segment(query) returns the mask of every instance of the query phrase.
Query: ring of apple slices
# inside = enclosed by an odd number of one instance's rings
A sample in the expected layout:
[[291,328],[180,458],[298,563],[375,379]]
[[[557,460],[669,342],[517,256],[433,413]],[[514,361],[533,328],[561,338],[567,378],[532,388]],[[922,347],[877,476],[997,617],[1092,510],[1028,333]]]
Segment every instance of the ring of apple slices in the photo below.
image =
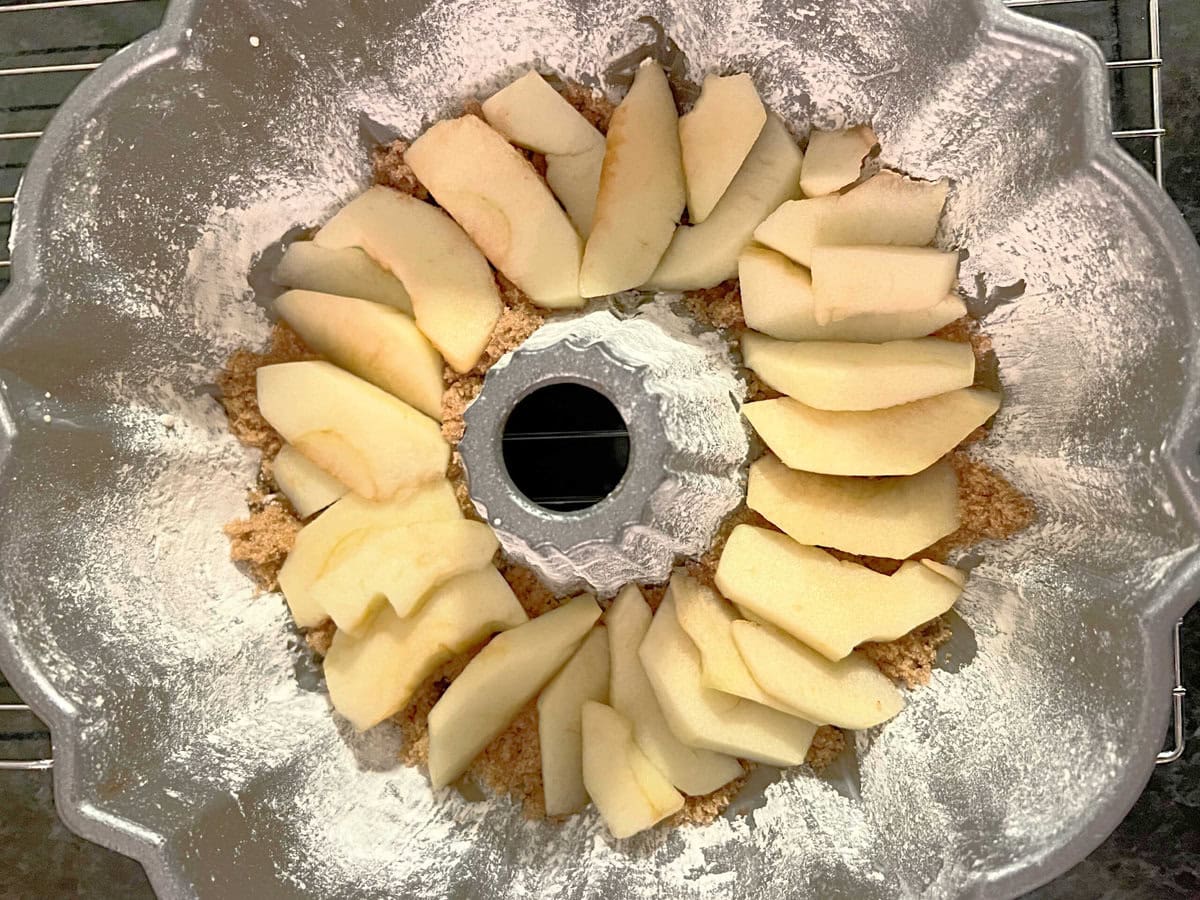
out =
[[[429,771],[435,789],[451,783],[536,698],[547,813],[560,817],[594,802],[615,838],[632,836],[679,810],[684,796],[710,793],[742,776],[744,760],[785,767],[803,763],[818,725],[870,729],[903,711],[903,695],[856,647],[894,639],[949,610],[963,589],[965,574],[919,554],[959,526],[956,477],[942,458],[997,411],[1000,396],[977,386],[972,348],[929,335],[966,313],[956,294],[958,254],[932,247],[949,186],[863,168],[879,143],[869,126],[811,134],[806,154],[745,75],[707,78],[693,111],[680,118],[662,67],[647,60],[602,135],[534,71],[484,101],[481,114],[433,124],[408,150],[406,160],[434,203],[375,186],[347,204],[311,240],[289,246],[275,277],[288,288],[275,309],[324,360],[268,366],[258,372],[262,416],[289,442],[275,462],[275,480],[300,514],[310,516],[278,576],[296,624],[311,628],[331,617],[338,627],[324,663],[333,708],[361,730],[397,714],[440,664],[486,641],[429,714]],[[531,620],[493,561],[498,543],[489,525],[465,519],[445,474],[451,450],[439,431],[444,363],[460,374],[475,367],[503,310],[493,266],[545,309],[571,308],[616,291],[702,290],[737,276],[747,331],[740,341],[745,365],[780,396],[745,404],[745,418],[770,451],[750,467],[747,504],[779,530],[740,525],[728,536],[711,586],[677,571],[656,613],[632,583],[606,608],[582,594]],[[891,576],[834,556],[828,550],[905,560]],[[495,441],[501,408],[468,436]],[[545,155],[543,180],[516,147]]]

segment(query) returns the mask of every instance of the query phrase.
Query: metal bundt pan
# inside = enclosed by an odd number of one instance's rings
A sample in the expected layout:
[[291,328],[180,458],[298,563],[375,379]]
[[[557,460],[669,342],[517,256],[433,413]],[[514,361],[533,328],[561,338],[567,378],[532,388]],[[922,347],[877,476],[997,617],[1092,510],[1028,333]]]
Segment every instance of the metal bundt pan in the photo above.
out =
[[[649,0],[645,3],[521,0],[409,2],[197,0],[173,4],[161,29],[105,64],[62,109],[37,151],[19,195],[12,284],[0,304],[0,664],[54,733],[58,811],[76,832],[141,860],[161,897],[636,897],[641,895],[763,897],[1011,896],[1046,881],[1081,859],[1122,819],[1148,778],[1168,722],[1171,625],[1197,592],[1197,305],[1200,253],[1170,202],[1110,139],[1105,75],[1097,48],[1078,36],[1015,16],[990,0]],[[561,827],[525,821],[513,804],[430,793],[424,775],[395,764],[396,735],[382,728],[359,738],[330,714],[277,596],[257,597],[229,562],[221,524],[239,513],[257,462],[223,433],[223,416],[206,383],[233,346],[263,341],[268,319],[252,293],[288,228],[320,222],[368,180],[364,131],[412,134],[473,90],[536,59],[571,76],[595,70],[645,38],[633,18],[654,14],[690,56],[693,75],[717,68],[752,72],[769,102],[802,133],[812,122],[873,121],[891,163],[916,174],[954,178],[944,240],[968,249],[963,286],[994,302],[1021,278],[1025,289],[1012,303],[984,303],[1008,399],[993,436],[977,451],[1039,502],[1039,523],[1012,542],[984,547],[960,610],[972,644],[881,733],[858,740],[857,775],[834,783],[792,770],[715,825],[611,842],[593,811]]]

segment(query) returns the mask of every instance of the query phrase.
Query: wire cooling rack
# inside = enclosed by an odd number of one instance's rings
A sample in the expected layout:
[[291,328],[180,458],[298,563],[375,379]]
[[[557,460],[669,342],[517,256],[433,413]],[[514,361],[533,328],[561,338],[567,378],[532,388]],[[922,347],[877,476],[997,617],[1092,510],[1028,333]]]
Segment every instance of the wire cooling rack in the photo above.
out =
[[[48,2],[0,0],[0,290],[7,285],[10,264],[7,247],[17,187],[33,146],[52,114],[83,76],[97,68],[106,57],[159,24],[165,5],[162,0],[52,0]],[[1160,0],[1004,0],[1009,7],[1083,31],[1101,43],[1111,75],[1115,136],[1154,176],[1161,187],[1164,182],[1164,138]],[[0,770],[43,770],[53,767],[47,732],[0,676],[0,719],[17,725],[0,727],[0,743],[8,756],[31,754],[38,757],[0,759]],[[1174,762],[1185,750],[1180,639],[1181,622],[1174,629],[1173,721],[1170,745],[1158,755],[1158,763]]]

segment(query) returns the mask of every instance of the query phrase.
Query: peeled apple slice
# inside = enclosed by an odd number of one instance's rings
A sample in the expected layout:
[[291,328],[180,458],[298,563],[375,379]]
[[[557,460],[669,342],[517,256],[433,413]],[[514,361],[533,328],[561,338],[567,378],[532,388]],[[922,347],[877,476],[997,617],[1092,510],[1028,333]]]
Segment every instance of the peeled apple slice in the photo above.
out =
[[528,617],[502,575],[492,565],[451,579],[435,590],[419,613],[403,619],[388,607],[381,608],[360,638],[338,629],[322,666],[333,706],[361,732],[398,713],[439,666],[480,643],[492,634],[524,624]]
[[692,224],[699,224],[709,216],[730,185],[757,140],[767,120],[767,114],[751,78],[746,73],[727,76],[708,75],[692,110],[679,119],[679,132],[687,190],[689,217]]
[[687,576],[675,575],[670,581],[679,623],[700,653],[703,686],[762,704],[793,716],[799,716],[815,723],[819,721],[801,713],[763,690],[755,679],[734,642],[731,625],[740,618],[735,609],[712,590]]
[[904,560],[956,530],[960,521],[957,477],[952,466],[943,459],[917,475],[891,478],[858,478],[817,474],[790,469],[774,456],[766,455],[750,466],[746,504],[799,543],[838,549],[849,553]]
[[762,689],[815,722],[855,730],[870,728],[892,718],[904,708],[904,700],[890,680],[865,656],[854,652],[837,662],[832,662],[773,626],[766,626],[742,620],[733,622],[731,628],[733,641],[754,678]]
[[314,627],[329,617],[312,596],[312,585],[347,552],[374,530],[400,525],[424,522],[462,520],[462,515],[453,488],[445,478],[415,487],[387,501],[374,502],[352,495],[345,496],[300,530],[293,547],[279,572],[279,584],[296,622],[300,627]]
[[748,403],[742,411],[768,447],[790,468],[825,474],[863,476],[912,475],[929,467],[994,415],[1000,406],[1000,395],[980,388],[969,388],[880,410],[835,412],[815,409],[788,397]]
[[700,225],[680,226],[646,287],[657,290],[691,290],[711,287],[737,275],[738,257],[751,240],[754,229],[780,203],[795,195],[803,154],[780,119],[772,113],[740,170],[709,217]]
[[738,270],[743,311],[748,327],[778,339],[792,341],[848,341],[881,342],[926,336],[968,313],[966,306],[958,296],[948,295],[935,305],[923,310],[889,314],[863,314],[824,325],[818,324],[810,272],[773,250],[752,246],[746,248],[739,257]]
[[586,239],[591,229],[605,151],[605,138],[538,73],[531,71],[482,103],[483,113],[489,124],[513,143],[546,156],[546,181],[563,206],[579,234]]
[[460,777],[477,755],[502,732],[572,656],[602,612],[593,598],[582,595],[553,610],[497,636],[466,666],[429,713],[429,771],[433,788],[443,787]]
[[860,175],[864,159],[879,142],[870,126],[863,125],[852,128],[834,131],[814,130],[810,135],[799,185],[805,197],[816,197],[833,193],[857,180]]
[[499,545],[492,530],[480,521],[457,520],[397,526],[372,532],[340,556],[312,586],[312,596],[341,629],[359,635],[385,600],[402,619],[419,610],[433,589],[453,577],[482,568],[490,563]]
[[972,386],[975,374],[975,356],[970,344],[930,338],[873,344],[838,342],[788,342],[749,332],[741,338],[745,363],[770,387],[811,407],[827,410],[874,410],[898,405]]
[[396,309],[366,300],[292,289],[275,300],[275,309],[312,349],[341,367],[387,391],[430,417],[440,421],[443,390],[443,359],[409,317]]
[[264,366],[257,370],[257,395],[260,411],[269,424],[302,454],[359,495],[372,500],[386,500],[405,488],[444,477],[451,452],[436,422],[389,393],[325,361],[306,361]]
[[304,519],[329,506],[348,493],[349,489],[343,484],[306,458],[292,446],[284,445],[271,463],[272,477],[291,505],[299,518]]
[[468,235],[445,211],[387,187],[372,187],[346,205],[314,236],[315,245],[332,249],[359,248],[403,283],[411,298],[415,323],[457,372],[468,372],[481,356],[503,307],[490,265]]
[[583,297],[596,297],[631,289],[643,284],[652,274],[666,250],[683,211],[686,197],[678,130],[678,119],[673,96],[662,67],[651,59],[642,64],[629,91],[611,118],[592,229],[586,245],[579,284]]
[[583,777],[582,709],[587,701],[606,702],[608,698],[609,666],[609,649],[606,628],[597,627],[593,629],[573,656],[541,693],[537,700],[539,744],[546,815],[557,816],[578,812],[587,805],[588,796]]
[[811,265],[813,247],[823,245],[892,245],[921,247],[933,243],[946,199],[949,185],[947,181],[929,182],[914,180],[893,171],[883,170],[846,193],[793,201],[783,204],[755,230],[754,239],[805,266]]
[[584,303],[579,293],[579,274],[582,251],[582,240],[547,186],[524,157],[506,139],[477,116],[466,115],[457,119],[440,121],[423,133],[405,153],[405,160],[438,203],[460,224],[492,263],[538,305],[548,308],[576,307]]
[[893,314],[925,310],[940,302],[953,288],[957,278],[958,254],[929,248],[873,246],[822,246],[814,248],[811,265],[815,316],[819,324],[823,324],[865,314]]
[[733,530],[720,559],[715,581],[719,590],[732,601],[778,627],[832,661],[843,659],[857,646],[867,641],[892,641],[949,610],[961,592],[961,586],[923,563],[909,560],[894,574],[887,577],[857,563],[842,561],[820,549],[801,544],[781,533],[741,524]]
[[399,280],[372,260],[365,252],[357,248],[332,249],[320,246],[310,241],[298,241],[288,246],[273,275],[273,280],[278,284],[291,288],[341,296],[358,298],[388,305],[408,314],[412,313],[411,299]]
[[581,715],[583,780],[613,838],[624,839],[646,829],[683,808],[683,798],[645,756],[634,740],[632,726],[627,719],[603,703],[591,701],[584,704]]
[[705,795],[743,775],[742,765],[731,756],[686,745],[674,734],[656,697],[639,655],[639,649],[651,625],[653,614],[636,585],[628,585],[620,593],[605,615],[610,647],[610,701],[613,707],[632,722],[637,743],[654,765],[661,770],[675,787],[689,795]]
[[672,594],[669,589],[642,643],[639,654],[655,693],[672,730],[679,739],[690,745],[772,765],[785,766],[796,765],[804,761],[816,729],[814,724],[756,703],[703,686],[700,653],[679,623]]

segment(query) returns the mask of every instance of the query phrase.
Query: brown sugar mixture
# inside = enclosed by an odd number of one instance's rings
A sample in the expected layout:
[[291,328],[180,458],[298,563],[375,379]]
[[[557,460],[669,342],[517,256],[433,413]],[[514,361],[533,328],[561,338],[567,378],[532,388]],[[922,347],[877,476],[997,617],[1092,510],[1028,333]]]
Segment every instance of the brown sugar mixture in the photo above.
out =
[[[231,356],[218,380],[231,431],[243,444],[262,451],[263,465],[258,484],[247,493],[249,516],[226,525],[233,560],[241,564],[263,592],[278,589],[277,575],[302,525],[271,479],[271,462],[284,442],[262,417],[256,402],[255,373],[261,365],[317,358],[286,325],[276,324],[266,351],[239,350]],[[951,551],[969,547],[983,540],[1006,538],[1028,526],[1034,518],[1033,503],[997,473],[959,449],[949,456],[959,478],[960,528],[919,555],[944,560]],[[520,801],[527,817],[545,817],[536,704],[530,703],[472,764],[464,778],[486,790]],[[485,372],[507,352],[519,346],[543,323],[546,315],[500,274],[496,275],[504,308],[478,364],[467,374],[445,369],[442,433],[453,448],[464,435],[463,412],[480,392]],[[887,676],[911,689],[928,683],[939,651],[952,634],[946,617],[941,617],[890,643],[865,643],[861,648]],[[446,663],[431,676],[394,720],[403,735],[402,763],[414,766],[428,763],[428,713],[482,645]],[[686,293],[681,303],[697,321],[736,339],[746,327],[736,279],[706,290]],[[430,197],[405,161],[406,142],[398,140],[373,152],[374,182],[427,201]],[[745,762],[746,774],[708,796],[687,798],[684,808],[666,822],[668,826],[709,823],[722,814],[748,778],[755,764]],[[528,568],[500,559],[496,565],[532,618],[562,603]],[[744,507],[727,520],[707,554],[685,565],[690,574],[711,586],[722,549],[733,527],[744,522],[773,528],[758,514]],[[598,129],[605,132],[615,105],[598,93],[579,84],[563,84],[559,91]],[[818,772],[844,752],[847,741],[841,729],[824,725],[816,731],[806,762]],[[943,328],[937,336],[970,343],[980,359],[990,351],[990,341],[972,320],[962,319]],[[453,452],[449,473],[465,515],[478,518],[466,490],[458,451]],[[307,631],[308,644],[319,657],[327,652],[336,628],[329,622]],[[745,369],[748,400],[780,396]],[[900,561],[866,558],[830,551],[889,574],[899,568]],[[642,589],[651,608],[656,610],[665,592],[665,584]],[[544,159],[526,152],[534,168],[544,175]],[[463,112],[481,115],[478,102],[470,101]],[[986,436],[981,428],[970,440]]]

